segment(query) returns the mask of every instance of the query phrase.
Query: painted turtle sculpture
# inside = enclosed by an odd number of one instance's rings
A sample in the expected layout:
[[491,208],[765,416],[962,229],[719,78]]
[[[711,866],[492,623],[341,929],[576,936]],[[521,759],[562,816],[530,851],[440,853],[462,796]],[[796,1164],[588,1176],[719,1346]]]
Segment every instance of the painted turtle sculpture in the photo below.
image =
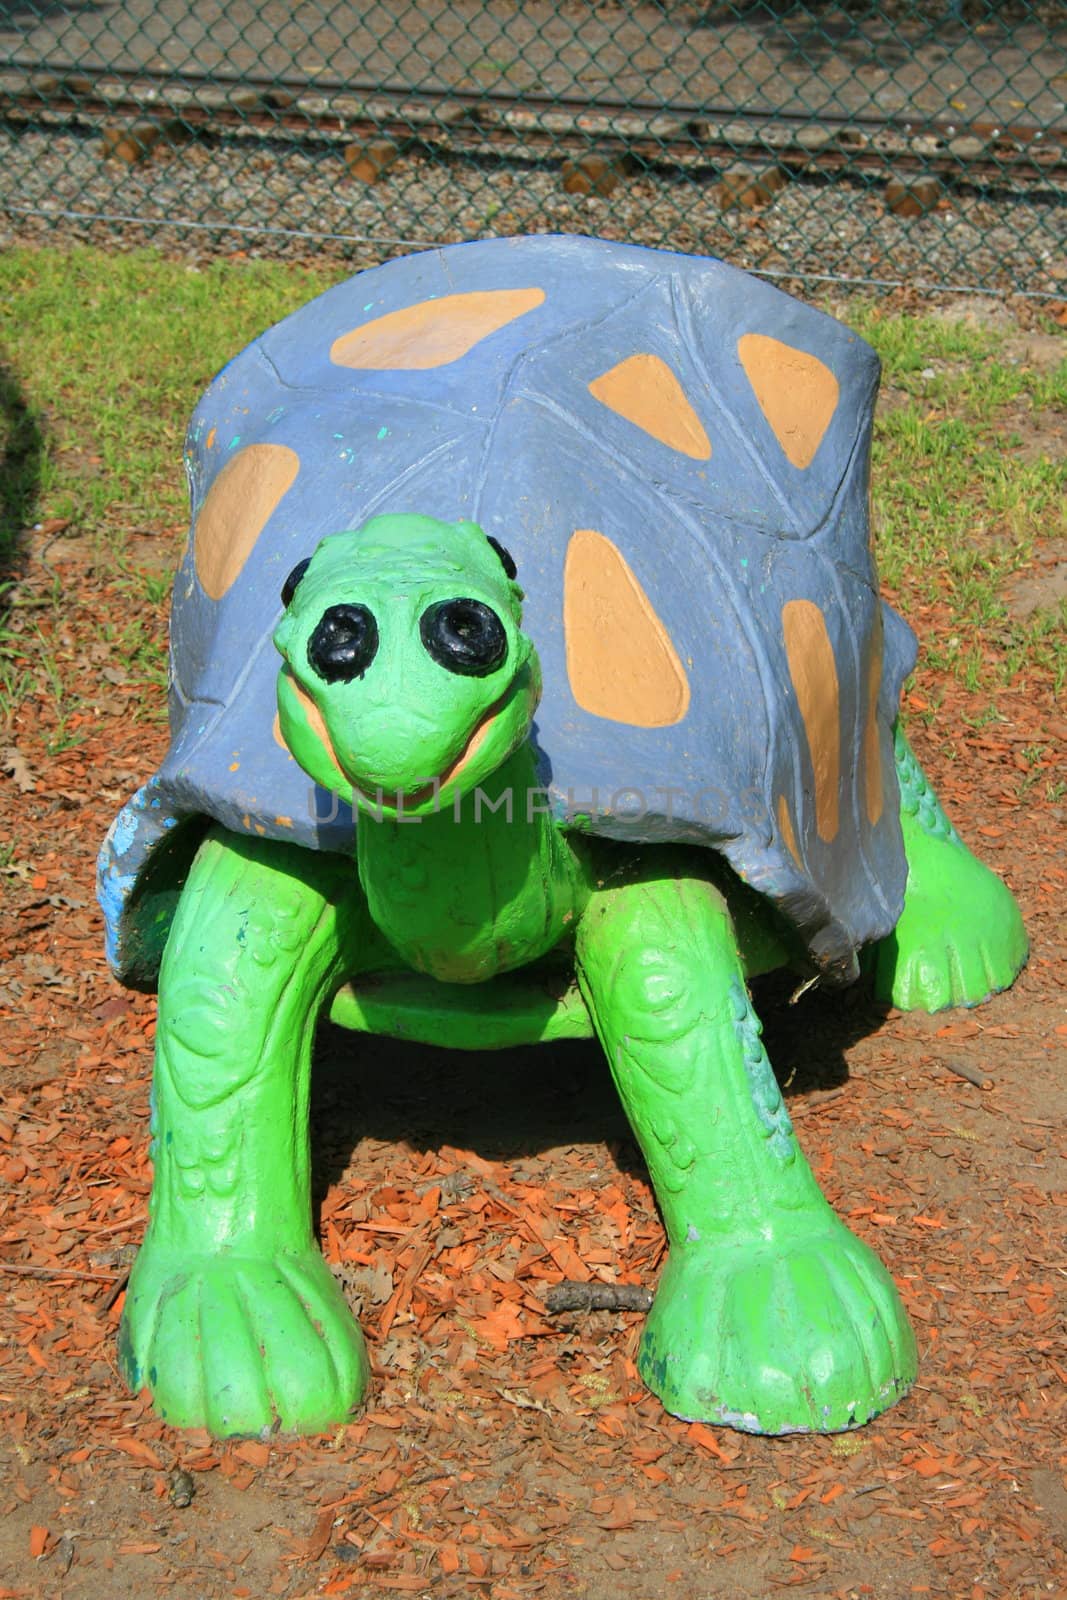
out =
[[889,1273],[831,1212],[800,1152],[763,1046],[745,980],[782,964],[832,985],[856,978],[862,950],[880,995],[903,1007],[971,1006],[1012,982],[1027,953],[1014,900],[952,830],[897,726],[899,690],[915,656],[911,631],[878,597],[866,498],[877,356],[844,325],[719,262],[580,238],[533,237],[456,246],[392,262],[338,285],[263,335],[216,377],[196,412],[187,447],[193,533],[175,584],[172,624],[172,744],[160,770],[119,813],[101,853],[100,886],[113,968],[129,984],[159,986],[151,1220],[129,1284],[120,1337],[124,1374],[170,1421],[223,1435],[321,1429],[348,1417],[368,1382],[364,1341],[312,1239],[307,1118],[310,1047],[320,1010],[352,1028],[473,1049],[597,1034],[647,1162],[671,1247],[640,1346],[641,1374],[671,1412],[765,1434],[860,1425],[906,1391],[915,1373],[915,1342]]

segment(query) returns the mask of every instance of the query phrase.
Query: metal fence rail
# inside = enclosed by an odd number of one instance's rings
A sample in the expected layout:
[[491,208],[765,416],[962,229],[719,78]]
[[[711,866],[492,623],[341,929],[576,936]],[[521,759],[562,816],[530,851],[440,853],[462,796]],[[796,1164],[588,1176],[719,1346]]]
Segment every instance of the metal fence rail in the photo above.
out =
[[303,0],[293,7],[275,0],[8,0],[0,5],[0,206],[19,233],[57,228],[179,245],[190,237],[265,251],[307,251],[310,239],[371,246],[375,253],[502,232],[579,231],[722,255],[763,272],[1067,295],[1067,7],[1061,4],[996,4],[991,0],[818,0],[680,4],[670,0]]

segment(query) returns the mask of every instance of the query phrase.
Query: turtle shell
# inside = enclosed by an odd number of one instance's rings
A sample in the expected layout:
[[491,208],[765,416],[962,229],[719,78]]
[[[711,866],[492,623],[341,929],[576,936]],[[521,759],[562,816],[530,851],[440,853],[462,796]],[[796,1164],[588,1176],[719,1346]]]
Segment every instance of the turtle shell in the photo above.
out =
[[354,847],[350,809],[306,777],[281,742],[276,715],[277,655],[272,645],[285,575],[326,536],[388,511],[474,521],[512,553],[525,594],[524,626],[541,656],[545,689],[532,732],[553,809],[563,825],[631,841],[688,841],[715,848],[800,929],[818,969],[840,981],[855,976],[857,947],[892,930],[900,912],[906,874],[891,740],[901,685],[915,658],[912,632],[879,598],[869,536],[869,448],[879,363],[870,346],[834,319],[719,261],[575,237],[529,237],[459,245],[394,261],[341,283],[265,333],[218,374],[196,410],[186,445],[193,531],[175,583],[171,627],[171,745],[161,768],[118,815],[101,854],[100,887],[114,969],[129,982],[152,982],[186,865],[210,817],[232,830],[345,853]]

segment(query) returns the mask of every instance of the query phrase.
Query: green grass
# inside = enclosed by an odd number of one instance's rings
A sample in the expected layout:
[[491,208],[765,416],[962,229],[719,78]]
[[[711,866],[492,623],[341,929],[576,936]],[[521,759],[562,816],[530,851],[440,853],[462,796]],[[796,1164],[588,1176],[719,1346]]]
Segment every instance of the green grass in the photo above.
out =
[[54,755],[80,740],[69,721],[84,706],[85,658],[63,648],[61,635],[84,597],[55,590],[42,563],[25,561],[23,536],[36,524],[59,520],[88,545],[118,596],[118,615],[96,614],[81,618],[91,636],[114,649],[114,658],[147,686],[136,713],[148,717],[164,716],[166,672],[160,619],[170,587],[170,576],[137,570],[129,555],[131,533],[162,535],[168,565],[179,553],[188,512],[181,451],[188,416],[213,374],[256,335],[325,288],[342,273],[269,262],[218,262],[199,267],[145,253],[21,249],[0,254],[0,573],[24,574],[26,584],[0,588],[0,727],[7,725],[30,693],[48,710],[47,748]]
[[[198,397],[217,369],[254,337],[345,274],[339,265],[318,268],[257,261],[220,261],[199,267],[151,254],[45,249],[0,254],[0,565],[31,524],[56,517],[98,551],[119,597],[117,613],[98,616],[86,602],[81,627],[145,685],[144,714],[161,714],[164,671],[159,639],[170,577],[139,569],[130,536],[151,532],[177,557],[187,514],[181,455],[185,426]],[[1011,331],[888,312],[880,302],[858,296],[837,310],[881,353],[889,402],[879,413],[873,455],[876,542],[883,579],[898,593],[905,614],[936,604],[947,609],[947,626],[924,638],[926,661],[992,698],[998,684],[1035,665],[1049,672],[1058,689],[1067,681],[1067,616],[1043,611],[1027,624],[1011,622],[1002,599],[1005,581],[1029,561],[1037,538],[1063,534],[1067,479],[1062,449],[1034,450],[1033,438],[1052,440],[1067,411],[1067,362],[1050,372],[1034,371],[1012,354]],[[80,599],[49,580],[38,561],[19,592],[0,593],[0,721],[31,691],[51,709],[56,747],[78,739],[69,724],[82,702],[83,657],[62,645],[62,632]]]
[[1067,465],[1062,441],[1067,419],[1067,358],[1047,372],[1027,364],[1019,353],[1021,337],[1009,328],[978,328],[937,318],[888,315],[870,300],[856,300],[846,309],[846,319],[876,347],[884,364],[883,383],[893,402],[880,408],[872,455],[876,547],[883,581],[901,593],[905,605],[945,603],[952,623],[944,641],[923,640],[926,661],[952,672],[968,689],[979,690],[1013,678],[1025,665],[1048,670],[1058,692],[1067,680],[1067,608],[1043,610],[1026,623],[1011,620],[1002,596],[1007,580],[1030,562],[1038,539],[1067,535]]
[[185,516],[185,491],[180,462],[185,426],[196,400],[215,372],[256,335],[329,285],[340,273],[268,262],[212,263],[201,268],[148,253],[117,254],[80,250],[14,250],[0,256],[0,344],[7,373],[7,415],[17,395],[32,421],[22,423],[23,433],[37,429],[35,498],[21,480],[17,492],[24,517],[31,497],[36,520],[73,517],[85,533],[109,535],[119,546],[127,529],[173,523]]

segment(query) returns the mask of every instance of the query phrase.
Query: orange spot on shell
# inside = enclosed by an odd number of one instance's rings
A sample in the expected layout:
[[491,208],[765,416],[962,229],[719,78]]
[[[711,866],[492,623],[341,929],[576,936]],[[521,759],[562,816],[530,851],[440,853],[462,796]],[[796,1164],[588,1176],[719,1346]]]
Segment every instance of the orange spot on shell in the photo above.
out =
[[712,452],[710,441],[677,376],[666,362],[651,353],[638,353],[620,362],[589,384],[589,390],[595,399],[665,445],[694,459],[708,460]]
[[458,293],[423,302],[387,314],[338,337],[331,346],[330,359],[335,364],[359,370],[426,370],[453,363],[490,335],[543,303],[544,291],[538,288]]
[[779,830],[786,845],[797,866],[803,869],[803,864],[798,847],[791,814],[785,795],[780,795],[777,804],[777,813]]
[[816,825],[819,836],[824,842],[832,842],[839,828],[840,728],[839,686],[835,659],[824,616],[820,608],[808,599],[786,602],[782,610],[782,625],[790,673],[803,721],[815,778]]
[[737,346],[738,354],[759,405],[787,459],[798,469],[807,468],[813,460],[837,407],[840,391],[838,381],[831,369],[815,356],[769,336],[754,333],[740,336]]
[[689,708],[690,694],[688,678],[666,630],[635,574],[612,541],[595,530],[581,529],[574,532],[567,551],[565,575],[564,620],[568,677],[574,698],[583,709],[606,719],[642,727],[670,726],[681,721]]
[[871,636],[867,678],[867,707],[864,734],[864,763],[866,811],[871,827],[876,826],[882,814],[884,806],[883,772],[880,733],[877,716],[883,662],[883,625],[880,605],[876,605],[875,621]]
[[210,450],[214,445],[217,431],[215,427],[212,427],[207,434],[205,442],[205,447]]
[[300,463],[296,452],[286,446],[274,444],[253,444],[240,449],[225,465],[214,480],[197,517],[194,533],[194,552],[197,575],[204,590],[214,601],[222,598],[239,575],[263,529],[298,475]]

